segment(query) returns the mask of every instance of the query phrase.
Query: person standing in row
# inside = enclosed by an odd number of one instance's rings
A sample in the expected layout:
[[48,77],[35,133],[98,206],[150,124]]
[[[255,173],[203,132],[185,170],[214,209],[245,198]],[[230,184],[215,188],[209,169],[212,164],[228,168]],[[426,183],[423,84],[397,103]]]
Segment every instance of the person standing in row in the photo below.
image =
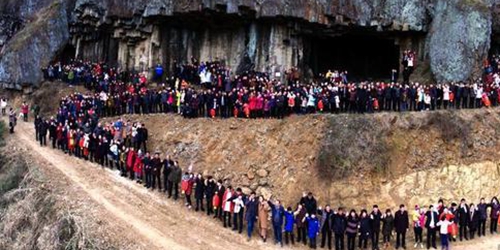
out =
[[389,248],[390,243],[392,234],[394,229],[394,217],[390,209],[387,209],[384,215],[382,215],[382,220],[383,224],[382,229],[383,239],[384,247],[385,249]]
[[172,192],[174,196],[174,200],[178,200],[179,186],[180,181],[181,183],[182,175],[182,171],[180,167],[179,166],[177,161],[175,161],[171,171],[168,178],[168,198],[172,198]]
[[405,205],[401,204],[398,211],[395,214],[394,222],[395,226],[396,234],[396,250],[400,248],[406,249],[406,233],[409,228],[409,218],[408,213],[406,210]]
[[338,211],[333,215],[332,224],[333,230],[335,237],[335,250],[344,250],[344,236],[346,232],[347,218],[343,208],[339,207]]
[[468,205],[466,203],[465,199],[461,199],[461,201],[458,210],[459,230],[459,238],[461,242],[465,237],[465,240],[468,240],[468,234],[467,229],[469,225],[470,217],[470,209]]
[[427,249],[433,248],[436,249],[436,236],[437,230],[438,216],[439,216],[433,205],[430,205],[428,210],[425,215],[425,227],[427,230]]
[[347,225],[346,229],[347,237],[347,250],[354,250],[355,248],[355,241],[357,233],[358,233],[359,221],[358,217],[355,210],[353,208],[349,213],[349,214],[347,218]]
[[378,247],[379,239],[380,229],[382,213],[380,211],[378,207],[378,205],[374,205],[372,211],[370,215],[371,232],[371,236],[372,250],[379,250],[379,245]]
[[321,242],[321,248],[324,248],[326,243],[327,243],[328,249],[332,250],[332,222],[333,212],[331,209],[330,205],[326,205],[325,209],[321,211],[320,212],[320,230],[322,235]]
[[245,220],[247,223],[247,231],[248,241],[250,240],[254,230],[254,226],[258,215],[259,203],[256,198],[256,194],[252,191],[248,199],[245,204],[246,209],[245,212]]

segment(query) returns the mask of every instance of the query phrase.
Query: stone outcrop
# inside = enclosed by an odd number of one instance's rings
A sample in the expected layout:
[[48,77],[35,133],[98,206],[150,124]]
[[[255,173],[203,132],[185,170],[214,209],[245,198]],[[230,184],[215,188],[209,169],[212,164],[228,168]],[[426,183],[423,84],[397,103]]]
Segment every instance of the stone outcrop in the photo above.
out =
[[429,37],[429,51],[431,67],[437,80],[455,81],[460,80],[466,80],[472,75],[481,76],[482,62],[486,58],[490,45],[490,40],[492,28],[492,16],[490,11],[492,6],[490,0],[449,0],[447,1],[437,1],[435,8],[434,18],[432,24]]
[[27,24],[21,31],[14,35],[5,46],[0,56],[0,82],[4,88],[21,89],[27,86],[38,85],[43,76],[41,68],[46,66],[59,51],[67,44],[69,37],[68,21],[67,17],[66,6],[63,2],[61,3],[57,2],[47,7],[39,12],[35,20]]
[[[0,17],[0,23],[6,23],[5,27],[13,27],[6,20],[19,20],[16,28],[0,29],[0,45],[7,42],[19,28],[39,25],[41,10],[59,2],[64,3],[67,13],[51,23],[53,36],[66,38],[69,30],[70,37],[61,43],[39,44],[37,51],[26,47],[36,58],[46,58],[32,68],[43,67],[63,49],[67,41],[75,48],[76,57],[92,60],[104,60],[122,68],[143,70],[151,68],[158,62],[170,69],[175,62],[189,61],[192,56],[203,61],[218,59],[222,61],[236,74],[252,69],[273,74],[294,67],[299,67],[305,74],[312,71],[315,55],[310,51],[318,38],[327,38],[353,33],[360,35],[366,34],[391,39],[400,50],[411,49],[417,51],[419,62],[429,63],[435,80],[463,80],[480,75],[481,60],[485,58],[490,46],[490,37],[495,38],[496,31],[500,30],[500,21],[494,13],[499,13],[499,0],[300,0],[140,0],[43,0],[39,1],[23,0],[19,1],[8,0],[0,2],[0,14],[8,13],[10,17]],[[4,65],[0,77],[9,86],[18,87],[24,84],[35,85],[42,79],[40,74],[19,77]],[[3,54],[13,53],[12,46],[3,46]]]

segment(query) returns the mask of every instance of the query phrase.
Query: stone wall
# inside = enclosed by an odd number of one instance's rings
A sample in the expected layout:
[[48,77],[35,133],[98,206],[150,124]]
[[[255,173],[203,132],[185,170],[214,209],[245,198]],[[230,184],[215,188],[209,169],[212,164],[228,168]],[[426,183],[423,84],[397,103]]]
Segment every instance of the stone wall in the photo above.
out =
[[[351,32],[375,32],[382,36],[390,36],[402,45],[401,49],[412,48],[419,50],[419,58],[426,65],[430,65],[433,78],[439,81],[464,80],[481,75],[481,61],[486,58],[490,45],[490,37],[496,38],[500,21],[497,17],[499,0],[294,0],[138,0],[7,0],[0,3],[0,14],[8,14],[14,19],[22,21],[24,29],[31,30],[39,26],[41,11],[57,3],[63,4],[66,11],[65,15],[53,20],[48,28],[53,35],[65,39],[56,43],[41,43],[39,49],[33,51],[33,57],[47,59],[30,62],[30,68],[42,68],[70,43],[77,51],[76,56],[85,59],[109,61],[125,68],[148,68],[160,61],[169,67],[174,60],[184,61],[194,55],[203,61],[218,57],[223,60],[237,73],[251,68],[272,73],[297,65],[307,71],[307,49],[304,45],[304,36],[312,34],[323,36],[336,36]],[[6,65],[4,59],[0,78],[7,86],[38,85],[42,79],[40,74],[12,77],[18,74]],[[14,46],[5,46],[0,54],[2,58],[11,53]],[[25,43],[23,50],[30,50],[31,43]],[[0,18],[0,23],[4,23],[12,18]],[[0,39],[8,32],[0,30]],[[2,39],[4,44],[9,43],[8,39]]]

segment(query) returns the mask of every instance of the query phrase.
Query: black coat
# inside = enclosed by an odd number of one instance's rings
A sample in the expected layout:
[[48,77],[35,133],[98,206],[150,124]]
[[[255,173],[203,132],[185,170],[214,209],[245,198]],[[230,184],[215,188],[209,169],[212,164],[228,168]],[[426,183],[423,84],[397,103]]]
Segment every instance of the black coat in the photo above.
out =
[[369,217],[365,217],[360,219],[360,226],[359,230],[361,234],[360,237],[365,238],[363,239],[368,239],[371,234],[371,230],[370,221]]
[[394,217],[392,214],[389,216],[387,216],[382,219],[383,224],[382,229],[383,236],[384,235],[391,235],[391,234],[394,229]]
[[399,209],[395,214],[394,223],[396,232],[398,233],[402,233],[406,231],[409,227],[409,218],[408,213],[407,211],[401,212]]
[[472,210],[474,211],[469,211],[469,217],[470,219],[468,223],[468,226],[470,230],[477,230],[477,228],[479,224],[480,216],[481,216],[478,210]]
[[464,207],[460,206],[458,210],[459,224],[461,226],[467,226],[470,220],[470,213],[468,205],[464,205]]
[[[205,187],[205,194],[207,198],[208,199],[213,197],[215,193],[216,189],[216,184],[213,180],[209,180],[208,182],[207,180],[207,185]],[[212,202],[211,200],[208,202]]]
[[382,215],[380,211],[377,212],[379,213],[372,212],[370,215],[370,223],[372,232],[380,232],[381,221],[381,217]]
[[300,204],[304,204],[305,210],[306,208],[306,213],[310,214],[316,214],[317,210],[317,202],[315,198],[313,197],[310,198],[306,196],[306,197],[301,198]]
[[345,233],[347,224],[347,219],[344,214],[335,214],[333,215],[332,224],[333,230],[335,234],[339,234],[343,235]]
[[427,211],[425,215],[426,219],[425,226],[428,230],[430,227],[431,221],[434,220],[434,228],[437,228],[437,224],[439,220],[439,216],[437,212],[433,211]]
[[196,184],[195,191],[195,199],[203,199],[205,190],[205,186],[204,179],[202,178],[196,178],[195,183]]

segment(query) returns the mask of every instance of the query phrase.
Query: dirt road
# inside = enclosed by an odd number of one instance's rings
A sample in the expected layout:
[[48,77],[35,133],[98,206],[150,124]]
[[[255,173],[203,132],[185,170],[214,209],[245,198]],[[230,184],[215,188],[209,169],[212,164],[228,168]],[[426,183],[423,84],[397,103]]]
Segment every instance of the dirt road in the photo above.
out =
[[[272,243],[264,244],[255,239],[247,243],[245,237],[224,229],[219,222],[200,214],[188,210],[181,205],[167,199],[163,193],[150,191],[137,184],[119,176],[118,172],[103,168],[94,164],[68,156],[60,151],[45,147],[40,147],[34,139],[34,131],[31,123],[20,122],[16,129],[13,140],[15,146],[27,149],[36,160],[38,164],[48,172],[52,178],[65,178],[63,189],[73,190],[89,198],[85,205],[94,209],[99,220],[105,221],[109,228],[110,237],[131,237],[134,243],[144,249],[264,249],[278,249]],[[474,241],[472,245],[455,246],[451,249],[496,250],[500,240],[499,236]]]

